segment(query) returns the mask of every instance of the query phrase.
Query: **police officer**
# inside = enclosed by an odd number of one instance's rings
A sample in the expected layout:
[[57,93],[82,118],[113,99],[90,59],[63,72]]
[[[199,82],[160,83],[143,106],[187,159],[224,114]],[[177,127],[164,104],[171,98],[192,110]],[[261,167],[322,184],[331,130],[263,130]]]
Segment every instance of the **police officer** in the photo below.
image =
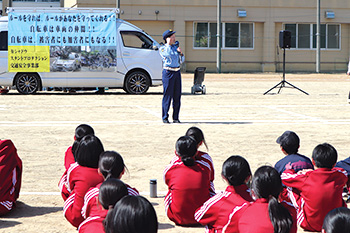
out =
[[162,117],[163,123],[170,123],[168,118],[169,116],[168,112],[170,107],[171,101],[173,102],[173,123],[180,123],[179,118],[179,114],[181,102],[181,91],[182,86],[181,81],[180,65],[184,62],[185,58],[176,40],[175,35],[176,32],[169,29],[163,33],[163,38],[165,42],[165,45],[160,47],[159,51],[161,56],[163,60],[163,67],[162,76],[163,88],[162,111]]

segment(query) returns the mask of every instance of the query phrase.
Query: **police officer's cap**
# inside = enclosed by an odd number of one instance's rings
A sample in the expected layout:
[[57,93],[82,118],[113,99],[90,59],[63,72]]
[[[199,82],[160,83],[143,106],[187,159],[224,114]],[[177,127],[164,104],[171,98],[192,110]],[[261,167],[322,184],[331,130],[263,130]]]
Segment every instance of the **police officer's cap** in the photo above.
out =
[[163,34],[163,39],[165,40],[172,35],[176,33],[177,32],[170,29],[166,30]]

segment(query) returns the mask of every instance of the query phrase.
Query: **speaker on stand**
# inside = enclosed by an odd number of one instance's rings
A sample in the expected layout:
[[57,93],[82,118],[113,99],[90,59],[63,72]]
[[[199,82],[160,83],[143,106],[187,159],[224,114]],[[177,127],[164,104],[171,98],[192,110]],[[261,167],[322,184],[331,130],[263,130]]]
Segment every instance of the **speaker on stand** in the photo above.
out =
[[278,95],[283,87],[286,87],[286,83],[287,84],[292,88],[294,88],[306,94],[306,95],[310,95],[308,93],[302,90],[285,80],[285,49],[287,48],[291,48],[291,32],[287,30],[281,30],[279,33],[279,47],[283,49],[283,77],[282,81],[277,84],[273,87],[264,93],[264,95],[271,91],[271,90],[275,88],[279,88],[278,93]]

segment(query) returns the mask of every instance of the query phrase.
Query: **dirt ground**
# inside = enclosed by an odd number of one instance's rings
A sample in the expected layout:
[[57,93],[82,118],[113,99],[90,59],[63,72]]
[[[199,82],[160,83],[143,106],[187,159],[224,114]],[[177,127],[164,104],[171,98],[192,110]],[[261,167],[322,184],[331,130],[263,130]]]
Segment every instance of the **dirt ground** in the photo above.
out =
[[[162,124],[161,116],[162,87],[152,87],[146,95],[127,95],[121,90],[108,90],[106,94],[99,95],[89,92],[72,94],[57,92],[42,92],[31,96],[20,95],[13,89],[8,94],[0,96],[0,127],[2,128],[1,139],[12,139],[24,164],[22,189],[17,208],[9,214],[0,218],[0,232],[77,232],[64,218],[62,212],[63,201],[60,196],[57,184],[64,170],[63,161],[65,149],[72,144],[75,127],[81,123],[90,124],[95,130],[96,135],[101,139],[106,150],[117,150],[123,157],[128,169],[122,180],[137,189],[152,202],[157,212],[159,223],[159,232],[174,233],[204,232],[204,228],[184,228],[176,226],[166,218],[163,201],[166,190],[162,175],[164,167],[168,164],[173,155],[175,142],[190,126],[197,126],[203,130],[216,171],[214,184],[217,190],[224,190],[226,185],[220,176],[222,163],[229,155],[241,155],[247,159],[253,172],[260,166],[267,164],[273,165],[283,156],[276,142],[276,138],[286,130],[294,130],[301,139],[300,153],[311,157],[312,150],[319,143],[328,142],[338,150],[339,160],[349,156],[350,106],[347,101],[350,88],[350,78],[343,74],[286,74],[286,80],[309,94],[307,95],[297,89],[284,87],[278,95],[278,89],[274,89],[266,95],[262,95],[281,80],[281,74],[272,74],[206,74],[204,82],[207,88],[207,95],[192,95],[193,74],[183,74],[183,92],[180,116],[181,124]],[[158,179],[158,198],[149,198],[149,179]]]

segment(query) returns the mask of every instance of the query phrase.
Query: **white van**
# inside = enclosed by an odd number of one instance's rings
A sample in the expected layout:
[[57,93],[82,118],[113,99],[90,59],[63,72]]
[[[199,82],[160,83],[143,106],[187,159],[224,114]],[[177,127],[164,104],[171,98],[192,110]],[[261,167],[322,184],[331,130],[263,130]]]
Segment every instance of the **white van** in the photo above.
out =
[[[63,8],[8,8],[9,16],[0,17],[0,86],[15,86],[18,92],[22,94],[33,94],[45,88],[87,89],[106,88],[123,88],[127,93],[136,94],[141,94],[146,93],[150,86],[158,86],[162,84],[161,71],[162,73],[162,61],[158,51],[159,43],[139,28],[123,20],[117,18],[113,15],[113,27],[116,27],[116,37],[112,36],[115,44],[102,47],[81,44],[82,40],[74,46],[67,46],[63,45],[57,46],[49,44],[45,47],[49,48],[49,68],[44,72],[26,68],[26,64],[21,64],[19,69],[17,64],[11,64],[12,60],[16,52],[13,48],[21,47],[23,45],[11,47],[10,41],[14,45],[19,41],[22,43],[27,42],[27,32],[23,32],[23,40],[20,34],[15,34],[21,30],[16,27],[13,33],[16,36],[10,36],[11,32],[9,20],[15,20],[16,16],[11,15],[11,12],[18,13],[20,19],[32,17],[32,22],[35,14],[43,20],[43,15],[49,20],[54,18],[58,19],[70,14],[96,14],[91,16],[91,20],[98,20],[98,14],[113,11],[116,16],[118,9],[81,9],[77,8],[73,9]],[[79,28],[86,27],[80,25],[75,22],[77,32],[72,31],[70,35],[79,34]],[[22,57],[18,60],[28,59],[33,59],[36,52],[33,52],[32,56]],[[90,44],[100,37],[96,36],[95,38],[84,38],[90,40]],[[65,26],[57,26],[57,31],[62,30]],[[101,35],[101,40],[106,41],[106,36]],[[67,24],[68,29],[69,23],[61,21],[62,25]],[[19,26],[23,25],[24,21],[19,21]],[[36,25],[30,28],[35,30]],[[22,48],[31,48],[29,46]],[[43,28],[47,28],[45,24]]]

